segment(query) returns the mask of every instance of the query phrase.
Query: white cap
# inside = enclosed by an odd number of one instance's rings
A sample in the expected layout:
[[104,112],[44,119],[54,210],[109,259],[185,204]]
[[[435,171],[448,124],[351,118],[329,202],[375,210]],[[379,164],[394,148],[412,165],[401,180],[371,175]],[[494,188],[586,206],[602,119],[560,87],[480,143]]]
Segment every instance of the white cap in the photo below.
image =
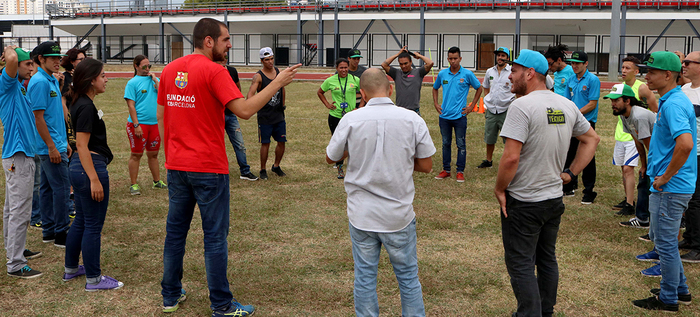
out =
[[274,56],[274,54],[271,48],[269,47],[265,47],[261,49],[259,53],[260,59],[265,59],[263,58]]

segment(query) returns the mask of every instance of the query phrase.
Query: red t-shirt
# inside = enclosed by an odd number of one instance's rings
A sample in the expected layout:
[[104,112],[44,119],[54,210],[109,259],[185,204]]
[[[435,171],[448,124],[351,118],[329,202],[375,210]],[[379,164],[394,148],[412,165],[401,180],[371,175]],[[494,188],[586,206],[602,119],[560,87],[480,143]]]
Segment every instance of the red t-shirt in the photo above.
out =
[[165,167],[172,170],[224,174],[228,174],[229,170],[224,138],[225,125],[224,116],[225,104],[234,99],[243,97],[225,68],[213,62],[203,55],[192,54],[177,59],[166,66],[161,75],[158,93],[158,104],[164,106],[164,133],[163,137],[164,153],[166,158]]

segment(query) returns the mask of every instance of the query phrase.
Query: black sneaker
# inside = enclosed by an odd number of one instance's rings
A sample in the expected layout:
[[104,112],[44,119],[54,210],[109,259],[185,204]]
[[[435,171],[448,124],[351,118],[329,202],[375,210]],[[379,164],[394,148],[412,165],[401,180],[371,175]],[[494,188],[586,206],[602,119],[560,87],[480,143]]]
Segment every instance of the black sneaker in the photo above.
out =
[[269,179],[268,178],[268,176],[266,170],[260,170],[260,179],[265,180]]
[[621,222],[619,224],[620,226],[625,227],[647,229],[649,228],[649,221],[642,221],[637,218],[638,217],[633,217],[635,218],[631,218],[629,221]]
[[612,207],[612,210],[619,210],[621,209],[628,204],[625,197],[625,199],[621,201],[621,202],[617,204]]
[[628,216],[635,215],[635,206],[633,205],[631,205],[626,202],[625,203],[626,205],[621,209],[617,212],[615,214],[619,216]]
[[241,174],[240,179],[252,181],[254,181],[258,180],[258,177],[253,174],[254,173],[248,172],[244,174]]
[[648,298],[639,300],[632,301],[633,305],[637,307],[649,310],[659,310],[671,312],[678,312],[678,304],[665,304],[655,296],[653,296]]
[[271,171],[277,175],[277,176],[282,177],[286,176],[286,175],[282,170],[280,166],[274,167],[276,166],[272,166]]
[[571,197],[575,196],[575,192],[574,190],[570,190],[572,191],[563,192],[563,196],[566,197]]
[[684,239],[678,242],[678,248],[681,249],[690,249],[690,242],[689,242],[685,239]]
[[643,240],[641,241],[651,242],[651,240],[649,234],[644,234],[646,235],[639,236],[638,239]]
[[[689,294],[678,294],[678,302],[679,304],[690,305],[692,300],[692,296],[689,292]],[[660,288],[655,288],[650,290],[650,293],[656,296],[659,296],[660,292]]]
[[680,257],[682,262],[691,263],[700,263],[700,253],[694,250],[691,250],[691,251],[685,254]]
[[27,249],[25,249],[23,253],[23,256],[27,259],[34,259],[42,256],[42,252],[38,251],[39,252],[33,252]]
[[66,231],[58,233],[55,236],[54,245],[60,248],[65,248],[66,246],[66,241],[68,230],[66,230]]
[[25,265],[22,269],[12,272],[8,272],[7,275],[13,277],[24,279],[29,279],[38,277],[42,275],[42,273],[36,270],[31,269],[28,265]]
[[493,164],[492,161],[484,160],[482,160],[481,164],[476,167],[479,168],[492,168]]
[[685,230],[686,228],[686,220],[685,215],[683,215],[681,220],[680,229]]
[[584,193],[583,197],[581,201],[581,204],[588,205],[592,204],[597,196],[597,192],[592,192],[590,193]]
[[69,213],[69,217],[72,219],[75,219],[76,215],[76,211],[72,211]]
[[43,236],[43,243],[49,243],[54,242],[55,238],[55,234],[54,236],[53,234],[48,236]]
[[40,230],[43,230],[42,225],[42,223],[40,222],[38,222],[34,224],[30,224],[30,226],[28,227]]

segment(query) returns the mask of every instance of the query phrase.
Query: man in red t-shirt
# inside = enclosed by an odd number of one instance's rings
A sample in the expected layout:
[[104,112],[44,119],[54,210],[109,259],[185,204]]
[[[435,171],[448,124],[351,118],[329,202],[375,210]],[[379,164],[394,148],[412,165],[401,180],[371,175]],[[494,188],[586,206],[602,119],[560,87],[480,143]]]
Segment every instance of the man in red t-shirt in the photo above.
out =
[[158,96],[158,123],[163,142],[169,189],[169,207],[164,248],[164,270],[162,284],[163,312],[173,312],[186,297],[181,282],[186,239],[194,211],[195,203],[199,206],[204,234],[205,264],[213,316],[223,316],[227,315],[248,316],[254,312],[253,305],[242,305],[233,298],[227,278],[229,212],[230,208],[229,171],[224,139],[224,109],[228,109],[241,118],[248,119],[266,104],[277,91],[291,82],[300,64],[296,65],[281,72],[269,86],[247,101],[233,82],[226,69],[214,62],[226,59],[227,51],[232,47],[227,25],[214,19],[202,18],[194,27],[193,35],[195,52],[171,62],[162,72]]

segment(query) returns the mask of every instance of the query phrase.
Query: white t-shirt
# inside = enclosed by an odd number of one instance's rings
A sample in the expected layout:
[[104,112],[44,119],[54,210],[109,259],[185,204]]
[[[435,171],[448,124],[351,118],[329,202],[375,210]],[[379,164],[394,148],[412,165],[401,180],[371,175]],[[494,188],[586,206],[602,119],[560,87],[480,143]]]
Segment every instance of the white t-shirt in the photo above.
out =
[[489,111],[494,114],[500,114],[507,111],[508,107],[515,98],[515,94],[511,92],[511,83],[508,78],[511,73],[511,65],[506,65],[499,75],[497,66],[494,66],[488,69],[485,74],[482,86],[486,89],[490,89],[489,93],[484,98],[484,103]]
[[[700,127],[700,87],[695,88],[691,88],[692,83],[688,83],[684,85],[683,84],[682,89],[683,93],[688,97],[693,104],[695,109],[696,117],[696,122],[699,129]],[[700,149],[700,132],[696,137],[696,142],[699,149]],[[698,156],[700,156],[700,151],[698,151]]]
[[346,175],[344,181],[347,197],[347,212],[350,222],[355,228],[366,231],[388,233],[398,231],[406,227],[416,217],[412,205],[415,193],[413,178],[414,158],[427,158],[433,155],[436,150],[424,120],[414,111],[395,106],[390,98],[372,98],[365,107],[347,113],[340,121],[326,150],[328,157],[335,161],[340,160],[347,149],[348,153]]
[[579,136],[585,133],[590,129],[590,125],[573,102],[568,99],[548,90],[537,90],[517,99],[512,103],[507,114],[500,136],[518,141],[523,143],[518,166],[515,176],[507,188],[509,194],[518,200],[528,202],[537,202],[562,197],[562,183],[560,175],[563,170],[571,138]]

